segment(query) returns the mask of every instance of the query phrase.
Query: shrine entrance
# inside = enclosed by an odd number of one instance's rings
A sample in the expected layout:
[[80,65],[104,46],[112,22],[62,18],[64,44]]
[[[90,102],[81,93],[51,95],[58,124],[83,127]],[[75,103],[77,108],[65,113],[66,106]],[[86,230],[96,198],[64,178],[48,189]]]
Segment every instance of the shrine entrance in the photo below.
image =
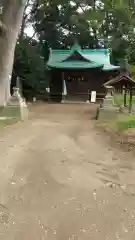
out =
[[80,71],[76,72],[77,71],[72,71],[70,72],[65,72],[63,78],[64,82],[65,80],[66,92],[67,92],[66,97],[67,100],[73,100],[78,101],[76,100],[83,101],[87,101],[89,98],[89,83],[88,78],[85,73]]
[[65,100],[69,101],[78,102],[82,102],[91,101],[91,93],[92,91],[96,91],[96,95],[98,99],[102,98],[105,96],[106,92],[105,88],[101,86],[104,84],[105,79],[105,75],[103,74],[101,69],[81,70],[77,70],[79,71],[73,70],[68,71],[65,69],[61,69],[57,70],[55,69],[51,70],[50,79],[50,101],[56,102],[60,102]]

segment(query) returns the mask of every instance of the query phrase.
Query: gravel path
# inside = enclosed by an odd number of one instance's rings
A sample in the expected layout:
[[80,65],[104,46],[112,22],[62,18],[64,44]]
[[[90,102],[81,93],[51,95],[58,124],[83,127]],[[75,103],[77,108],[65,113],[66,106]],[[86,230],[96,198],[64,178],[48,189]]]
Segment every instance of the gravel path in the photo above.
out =
[[0,240],[91,240],[130,240],[135,239],[135,164],[134,157],[126,152],[115,148],[109,144],[108,138],[96,129],[95,124],[92,117],[95,110],[93,105],[82,104],[66,105],[44,105],[35,106],[30,106],[31,117],[28,122],[16,124],[7,128],[0,132]]

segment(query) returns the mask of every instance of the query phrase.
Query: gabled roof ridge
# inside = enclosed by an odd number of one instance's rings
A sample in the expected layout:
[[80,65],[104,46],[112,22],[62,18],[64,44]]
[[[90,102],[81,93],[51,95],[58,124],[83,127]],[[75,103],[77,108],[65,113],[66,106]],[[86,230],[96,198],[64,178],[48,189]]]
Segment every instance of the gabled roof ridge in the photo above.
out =
[[135,80],[129,76],[125,74],[120,74],[120,75],[112,79],[111,79],[104,84],[104,86],[109,86],[109,85],[117,83],[123,80],[124,77],[125,79],[129,80],[129,82],[135,83]]
[[71,60],[69,59],[73,60],[72,58],[75,53],[77,57],[78,54],[78,58],[81,57],[79,58],[81,59],[77,59],[73,61],[78,61],[78,60],[87,62],[92,63],[93,62],[94,64],[94,61],[92,61],[84,56],[82,52],[78,52],[78,50],[74,50],[74,51],[69,53],[69,55],[65,57],[66,58],[61,61],[64,62]]

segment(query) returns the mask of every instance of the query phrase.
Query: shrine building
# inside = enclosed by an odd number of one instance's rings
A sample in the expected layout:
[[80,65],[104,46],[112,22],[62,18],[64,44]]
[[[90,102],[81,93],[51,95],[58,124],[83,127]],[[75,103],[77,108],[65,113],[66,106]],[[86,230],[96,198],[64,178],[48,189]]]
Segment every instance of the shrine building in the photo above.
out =
[[47,66],[49,70],[50,80],[50,97],[51,101],[57,102],[61,102],[63,98],[67,100],[74,100],[85,101],[90,100],[92,91],[96,91],[97,98],[104,98],[106,93],[106,88],[102,85],[109,80],[113,77],[113,78],[119,75],[120,70],[120,66],[115,66],[110,63],[110,57],[108,49],[81,49],[80,45],[76,43],[72,46],[70,50],[51,50],[48,62],[47,61]]

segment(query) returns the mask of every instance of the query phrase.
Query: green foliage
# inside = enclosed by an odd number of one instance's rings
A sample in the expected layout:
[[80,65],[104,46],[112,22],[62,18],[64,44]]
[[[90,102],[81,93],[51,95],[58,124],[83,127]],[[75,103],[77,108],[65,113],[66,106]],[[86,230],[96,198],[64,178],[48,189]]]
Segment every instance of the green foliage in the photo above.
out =
[[15,58],[14,66],[17,76],[18,76],[26,81],[27,81],[27,83],[34,86],[35,83],[36,85],[36,81],[37,77],[44,77],[44,63],[40,56],[39,47],[37,43],[33,41],[33,43],[29,42],[29,39],[26,38],[25,40],[25,38],[19,42],[20,43],[16,45]]
[[24,38],[20,40],[20,41],[16,46],[15,54],[15,58],[13,70],[13,78],[12,82],[16,81],[16,76],[18,76],[21,80],[24,91],[28,89],[31,89],[32,95],[36,95],[36,94],[40,93],[41,89],[45,92],[46,92],[46,86],[45,67],[45,49],[44,52],[44,57],[42,57],[43,53],[41,47],[39,43],[35,41],[29,41],[29,38]]
[[46,40],[52,48],[65,48],[72,44],[75,35],[82,47],[100,47],[104,45],[111,47],[112,51],[112,62],[119,64],[124,65],[122,58],[130,60],[129,49],[131,45],[131,41],[134,42],[134,35],[135,13],[135,5],[134,1],[130,0],[100,0],[83,1],[75,0],[71,1],[61,0],[54,0],[48,1],[40,0],[38,7],[33,11],[32,18],[34,28],[38,34],[39,40]]
[[[122,94],[117,94],[119,93],[115,94],[114,95],[114,104],[118,106],[120,106],[124,104],[124,95]],[[127,105],[129,103],[130,97],[128,93],[127,96]],[[135,105],[135,96],[133,96],[132,101],[133,105]]]
[[116,122],[116,124],[118,131],[124,131],[130,128],[135,128],[135,115],[130,115],[132,116],[123,117],[123,119],[121,119]]
[[118,115],[114,121],[114,119],[112,120],[106,120],[102,122],[99,123],[106,129],[110,130],[114,132],[123,132],[129,129],[134,128],[135,128],[135,115],[133,114],[134,115],[120,114],[122,115]]
[[73,42],[74,41],[74,37],[77,36],[79,43],[84,47],[88,46],[89,47],[93,47],[94,43],[94,40],[96,45],[98,44],[90,30],[90,24],[89,19],[85,16],[87,11],[78,12],[78,9],[83,9],[84,6],[86,6],[86,3],[84,4],[79,3],[79,1],[61,1],[61,5],[59,1],[51,1],[50,4],[48,0],[38,7],[36,11],[33,11],[33,13],[32,17],[34,25],[33,25],[35,30],[38,34],[40,41],[41,42],[45,40],[46,40],[50,47],[55,48],[53,49],[65,48],[69,47]]
[[[134,33],[135,25],[135,0],[75,0],[71,1],[67,0],[28,0],[27,3],[26,9],[30,9],[28,15],[25,11],[19,42],[16,47],[13,77],[14,80],[16,76],[20,76],[22,80],[24,88],[30,87],[34,93],[40,92],[47,85],[47,78],[45,69],[45,65],[49,55],[49,47],[57,49],[69,48],[77,38],[82,48],[92,48],[109,47],[111,50],[111,62],[116,65],[120,65],[124,68],[128,68],[128,62],[130,63],[133,76],[135,76],[135,31]],[[36,40],[31,40],[27,37],[25,37],[24,30],[26,22],[31,24],[36,34]]]
[[135,64],[131,64],[133,65],[130,65],[130,68],[133,79],[135,80]]

